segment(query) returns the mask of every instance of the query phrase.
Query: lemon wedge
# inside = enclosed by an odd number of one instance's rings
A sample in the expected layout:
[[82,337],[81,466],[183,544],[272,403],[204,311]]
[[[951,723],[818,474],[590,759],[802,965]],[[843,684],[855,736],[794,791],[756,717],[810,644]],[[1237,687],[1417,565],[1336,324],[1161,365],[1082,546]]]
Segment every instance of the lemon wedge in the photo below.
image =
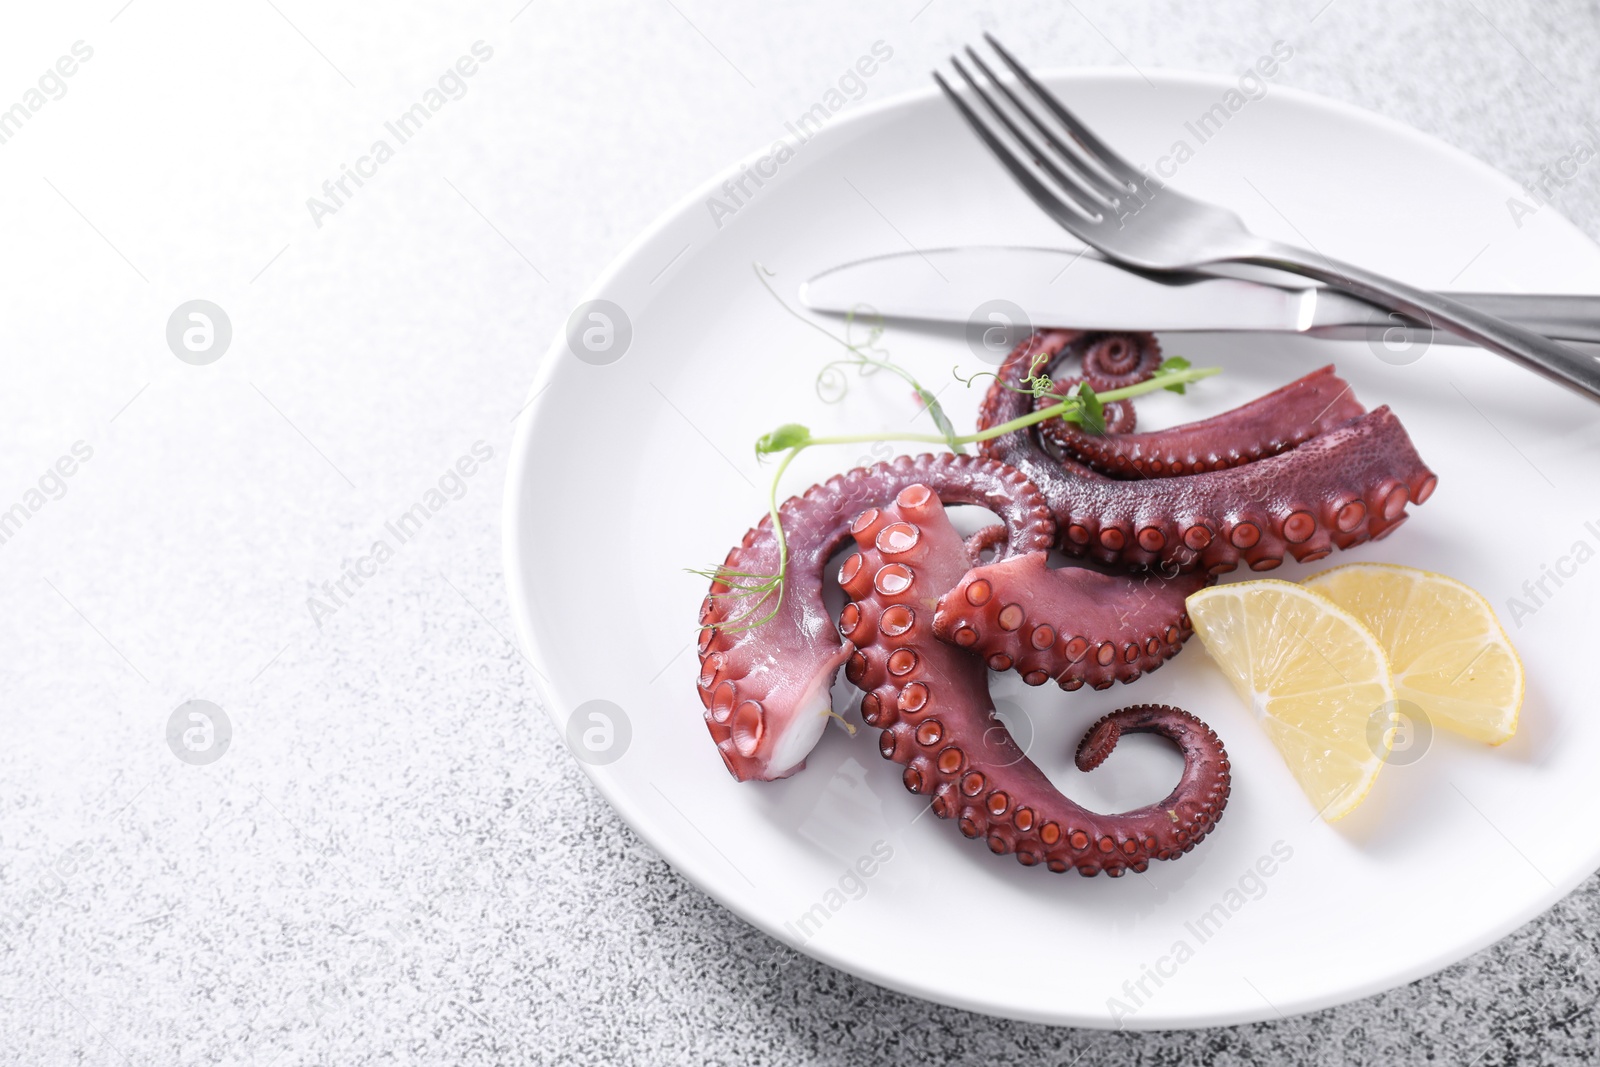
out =
[[1214,586],[1191,595],[1185,603],[1197,636],[1252,711],[1323,818],[1331,822],[1348,814],[1366,797],[1392,748],[1399,708],[1384,647],[1359,618],[1321,594],[1287,581],[1258,580]]
[[1374,634],[1390,659],[1397,697],[1415,704],[1434,722],[1472,738],[1497,745],[1514,735],[1525,688],[1522,663],[1489,602],[1479,593],[1453,578],[1409,567],[1360,562],[1335,568],[1307,579],[1306,586],[1331,599],[1360,619]]

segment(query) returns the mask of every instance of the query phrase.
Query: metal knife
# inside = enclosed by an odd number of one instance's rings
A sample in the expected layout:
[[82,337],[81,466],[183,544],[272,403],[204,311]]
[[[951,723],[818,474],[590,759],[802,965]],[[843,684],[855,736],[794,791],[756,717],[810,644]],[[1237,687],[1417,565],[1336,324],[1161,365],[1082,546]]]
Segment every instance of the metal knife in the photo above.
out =
[[[814,311],[843,314],[868,308],[885,318],[968,323],[981,330],[993,325],[1014,326],[1018,314],[1030,325],[1160,332],[1279,332],[1342,339],[1430,340],[1437,343],[1469,344],[1446,330],[1435,330],[1321,286],[1282,286],[1259,280],[1198,274],[1149,276],[1117,266],[1091,250],[1005,246],[967,246],[891,253],[835,266],[801,285],[800,302]],[[1600,296],[1452,293],[1451,297],[1564,342],[1600,342]]]

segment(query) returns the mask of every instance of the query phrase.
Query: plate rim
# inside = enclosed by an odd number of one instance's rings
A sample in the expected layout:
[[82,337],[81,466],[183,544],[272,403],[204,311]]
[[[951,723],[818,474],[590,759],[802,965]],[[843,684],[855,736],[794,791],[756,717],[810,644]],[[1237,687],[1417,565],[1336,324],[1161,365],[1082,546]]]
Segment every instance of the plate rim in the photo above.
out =
[[[1498,942],[1562,902],[1600,866],[1554,883],[1550,891],[1478,936],[1455,943],[1449,951],[1411,966],[1373,976],[1325,994],[1234,1011],[1140,1013],[1116,1026],[1106,1017],[1070,1011],[1038,1012],[963,996],[960,992],[893,978],[814,940],[794,945],[764,914],[718,892],[714,878],[654,831],[600,769],[577,759],[578,765],[612,808],[672,869],[720,906],[788,948],[882,988],[936,1004],[1019,1022],[1099,1030],[1173,1031],[1232,1026],[1285,1019],[1366,999],[1430,976]],[[502,500],[501,553],[510,610],[520,649],[540,677],[529,679],[557,736],[563,738],[572,708],[560,707],[533,634],[533,604],[521,594],[527,576],[517,549],[522,534],[520,498],[532,457],[530,444],[567,343],[564,322],[543,352],[513,433]],[[748,152],[713,173],[663,210],[617,252],[573,306],[602,297],[646,249],[743,169]],[[1291,98],[1298,105],[1338,114],[1427,146],[1517,195],[1521,187],[1505,173],[1450,143],[1389,116],[1291,85],[1273,85],[1272,94]],[[1035,75],[1043,82],[1147,83],[1189,89],[1214,90],[1236,87],[1236,79],[1219,73],[1172,68],[1150,69],[1142,73],[1109,66],[1044,67]],[[839,115],[813,137],[839,137],[886,112],[916,106],[941,93],[936,86],[902,91]],[[1600,247],[1551,204],[1539,213],[1594,249]]]

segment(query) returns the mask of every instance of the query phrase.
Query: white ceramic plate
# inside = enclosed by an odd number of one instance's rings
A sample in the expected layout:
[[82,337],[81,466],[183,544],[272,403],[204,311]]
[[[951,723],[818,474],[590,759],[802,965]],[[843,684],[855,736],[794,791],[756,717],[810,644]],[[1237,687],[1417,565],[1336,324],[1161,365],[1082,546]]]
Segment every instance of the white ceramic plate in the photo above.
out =
[[[837,350],[775,304],[754,279],[752,262],[764,263],[791,304],[799,281],[833,264],[908,246],[1066,242],[983,153],[944,100],[927,91],[837,119],[719,219],[706,203],[744,168],[731,168],[675,208],[623,254],[592,291],[626,313],[605,366],[577,359],[563,336],[549,349],[517,437],[507,490],[506,567],[521,640],[548,680],[548,709],[559,729],[588,704],[571,737],[604,796],[672,865],[741,918],[831,964],[889,987],[975,1011],[1057,1024],[1158,1028],[1238,1023],[1315,1009],[1377,992],[1445,967],[1542,912],[1600,864],[1600,822],[1589,818],[1600,722],[1592,713],[1591,600],[1600,584],[1600,424],[1595,407],[1475,349],[1436,346],[1407,366],[1382,362],[1364,343],[1230,336],[1163,338],[1166,349],[1227,370],[1187,396],[1141,399],[1142,426],[1169,424],[1219,412],[1332,360],[1369,406],[1391,403],[1440,479],[1438,492],[1393,538],[1324,561],[1387,560],[1440,570],[1471,582],[1495,603],[1525,658],[1529,686],[1520,734],[1498,751],[1437,734],[1419,760],[1387,768],[1363,809],[1337,826],[1324,825],[1198,643],[1136,686],[1068,695],[997,676],[994,689],[1033,756],[1071,797],[1107,811],[1156,800],[1176,777],[1177,755],[1137,737],[1089,776],[1070,767],[1071,748],[1093,718],[1126,702],[1167,701],[1193,710],[1221,733],[1234,759],[1234,794],[1218,830],[1190,855],[1123,879],[1062,877],[996,857],[923,809],[876,753],[875,732],[829,729],[805,771],[783,782],[738,784],[727,775],[702,722],[692,641],[705,582],[684,568],[713,565],[764,511],[768,473],[753,460],[753,439],[782,422],[801,421],[822,432],[906,427],[917,417],[907,390],[880,374],[831,407],[814,396],[813,375]],[[1074,71],[1047,80],[1122,152],[1153,164],[1181,139],[1195,150],[1174,181],[1187,192],[1234,207],[1252,228],[1431,287],[1600,292],[1600,252],[1548,207],[1516,224],[1506,204],[1520,189],[1482,164],[1388,120],[1280,87],[1246,104],[1202,145],[1186,125],[1225,98],[1232,82],[1201,76]],[[982,370],[958,331],[889,331],[892,355],[936,388],[951,382],[951,364]],[[785,493],[890,450],[813,448],[791,470]],[[958,425],[971,425],[980,391],[950,384],[942,398]],[[1318,568],[1288,565],[1275,576],[1294,579]]]

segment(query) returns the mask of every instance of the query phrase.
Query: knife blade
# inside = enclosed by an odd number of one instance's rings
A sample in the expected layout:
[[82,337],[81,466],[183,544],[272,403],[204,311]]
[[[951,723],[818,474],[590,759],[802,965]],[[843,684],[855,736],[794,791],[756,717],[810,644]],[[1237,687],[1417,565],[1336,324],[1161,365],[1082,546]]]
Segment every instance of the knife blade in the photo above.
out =
[[[1255,280],[1199,274],[1149,276],[1117,266],[1091,250],[1013,246],[966,246],[891,253],[845,263],[815,275],[800,286],[800,301],[811,310],[841,315],[867,307],[886,318],[968,323],[977,327],[1031,325],[1160,332],[1282,332],[1324,337],[1363,339],[1397,330],[1440,343],[1468,344],[1448,332],[1413,323],[1357,299],[1319,286],[1286,287]],[[1600,296],[1454,293],[1452,297],[1565,341],[1600,342]]]

